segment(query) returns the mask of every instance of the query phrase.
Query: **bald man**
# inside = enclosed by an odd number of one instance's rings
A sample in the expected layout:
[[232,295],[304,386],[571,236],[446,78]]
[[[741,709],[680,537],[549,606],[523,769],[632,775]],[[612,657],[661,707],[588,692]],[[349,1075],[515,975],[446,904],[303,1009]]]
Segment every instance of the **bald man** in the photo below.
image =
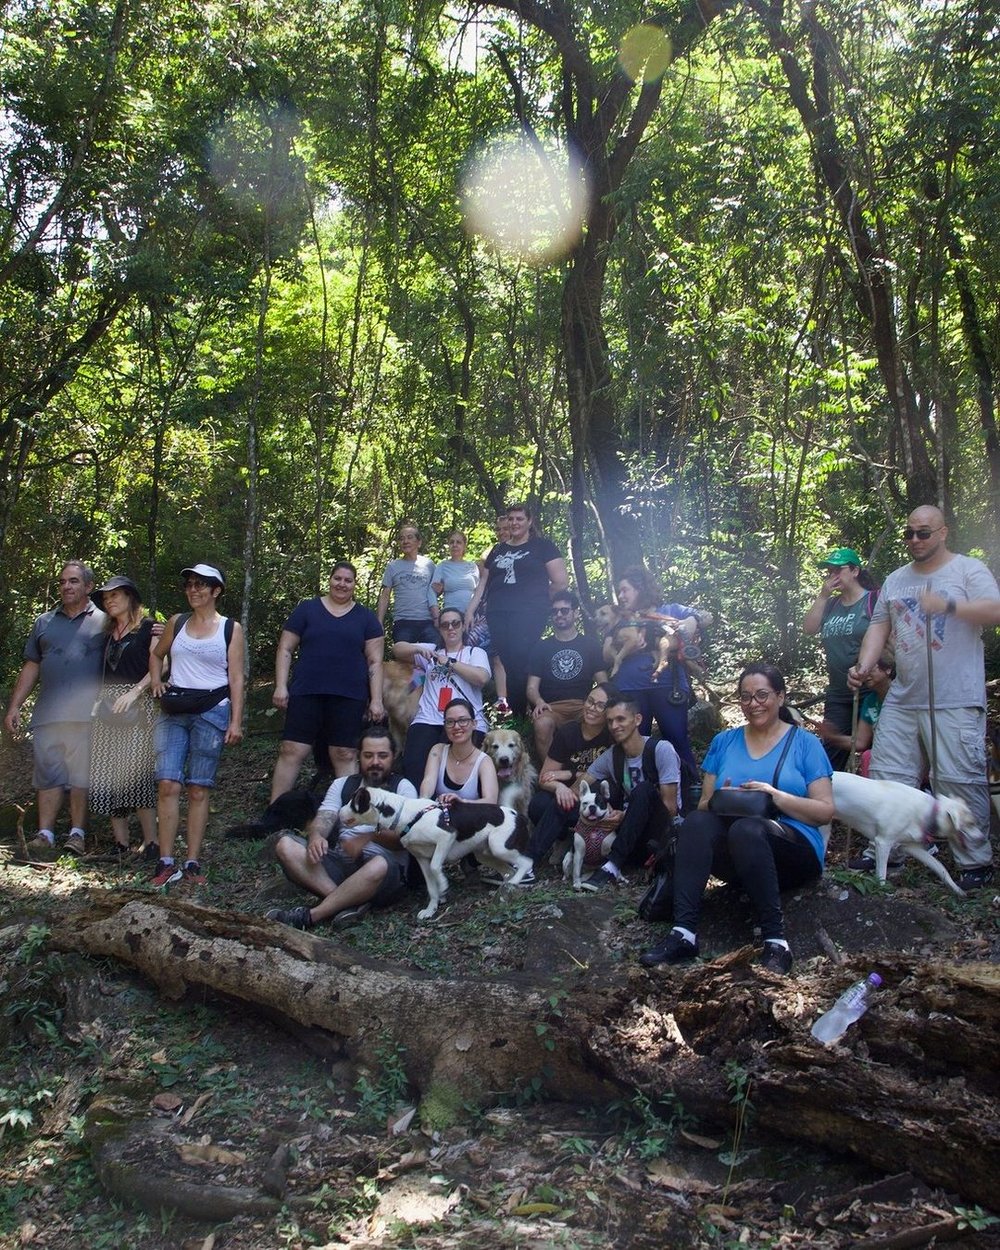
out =
[[[931,714],[936,722],[937,776],[931,779],[937,793],[965,800],[981,829],[989,832],[990,808],[985,752],[986,698],[982,628],[1000,624],[1000,591],[993,575],[981,561],[949,551],[946,518],[937,507],[924,505],[911,512],[902,536],[912,559],[889,575],[881,591],[855,665],[848,675],[849,684],[857,689],[876,664],[891,633],[894,638],[896,673],[879,716],[871,756],[870,776],[919,786],[931,756]],[[988,840],[968,852],[955,849],[957,883],[967,891],[987,886],[993,878],[991,847]],[[928,679],[927,629],[931,636],[933,675],[933,710]]]

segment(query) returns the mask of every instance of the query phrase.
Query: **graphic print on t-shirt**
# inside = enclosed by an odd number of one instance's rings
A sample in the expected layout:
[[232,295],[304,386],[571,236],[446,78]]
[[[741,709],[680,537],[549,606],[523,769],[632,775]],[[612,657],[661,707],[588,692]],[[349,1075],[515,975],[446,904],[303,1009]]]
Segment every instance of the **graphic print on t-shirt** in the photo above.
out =
[[523,549],[507,550],[497,554],[494,564],[497,569],[504,571],[504,585],[510,585],[517,584],[515,564],[530,553],[526,547]]
[[583,657],[578,650],[569,647],[554,652],[551,661],[551,675],[558,680],[566,681],[571,680],[579,675],[583,667]]

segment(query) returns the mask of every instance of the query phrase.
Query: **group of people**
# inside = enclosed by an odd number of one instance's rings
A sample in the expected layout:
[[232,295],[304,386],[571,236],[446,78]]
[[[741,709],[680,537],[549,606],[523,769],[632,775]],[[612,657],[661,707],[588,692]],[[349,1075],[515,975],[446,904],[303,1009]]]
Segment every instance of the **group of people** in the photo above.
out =
[[[136,813],[142,834],[141,853],[157,886],[175,882],[204,883],[200,855],[208,818],[209,799],[223,745],[240,741],[243,733],[245,645],[241,626],[217,611],[226,582],[218,567],[198,562],[180,572],[189,609],[159,626],[144,613],[139,588],[131,578],[119,574],[95,589],[93,571],[80,561],[68,561],[59,575],[60,604],[35,619],[4,720],[8,733],[19,732],[24,702],[38,686],[31,719],[38,830],[29,851],[42,855],[57,852],[55,826],[66,793],[69,797],[70,828],[62,849],[77,856],[85,852],[87,813],[109,816],[116,846],[124,853],[130,849],[129,815]],[[186,858],[179,865],[174,858],[182,793],[187,788]]]
[[[531,716],[541,768],[529,815],[533,826],[529,852],[539,872],[555,843],[578,823],[581,786],[606,787],[609,805],[600,826],[615,837],[603,863],[581,884],[586,891],[604,892],[675,828],[674,922],[664,941],[640,956],[645,965],[680,963],[698,955],[698,916],[710,874],[742,885],[755,909],[763,936],[762,964],[787,973],[793,958],[784,934],[780,892],[819,877],[825,860],[825,828],[833,817],[832,772],[870,742],[870,775],[920,786],[927,777],[940,793],[964,799],[984,830],[990,818],[985,752],[986,696],[982,628],[1000,624],[1000,589],[982,562],[950,551],[944,516],[932,505],[913,510],[901,535],[911,558],[876,591],[853,548],[836,548],[821,564],[825,579],[802,627],[821,638],[830,675],[819,735],[797,727],[787,709],[784,677],[768,662],[748,664],[736,689],[745,724],[716,735],[705,757],[698,807],[684,811],[682,777],[693,761],[687,734],[688,672],[674,670],[666,689],[657,681],[667,662],[649,641],[662,631],[693,638],[699,615],[687,605],[663,602],[643,569],[628,570],[618,581],[619,610],[641,636],[610,679],[607,649],[580,631],[579,604],[556,548],[533,532],[530,510],[517,504],[479,567],[465,559],[465,535],[450,535],[450,559],[436,566],[420,555],[417,528],[404,525],[374,613],[356,600],[356,568],[345,560],[334,565],[326,594],[300,603],[285,622],[277,649],[274,703],[287,714],[271,798],[287,792],[317,741],[326,749],[336,778],[306,835],[282,837],[277,854],[289,877],[319,898],[318,905],[275,911],[276,918],[305,929],[327,919],[340,925],[397,896],[405,881],[406,857],[395,834],[356,829],[336,837],[336,812],[362,782],[434,800],[497,803],[500,782],[485,752],[484,688],[502,665],[509,699]],[[203,880],[199,857],[221,748],[241,738],[245,644],[240,627],[217,611],[225,580],[216,567],[199,563],[181,571],[189,609],[158,629],[144,616],[136,583],[119,575],[94,591],[91,570],[74,560],[60,572],[60,606],[35,621],[4,723],[15,732],[26,697],[40,683],[32,721],[41,846],[51,845],[63,792],[71,799],[67,850],[82,851],[87,807],[110,816],[116,843],[128,844],[127,813],[138,811],[145,854],[156,861],[154,884]],[[394,595],[393,657],[410,666],[420,694],[401,756],[386,724],[383,697],[384,618]],[[988,840],[963,852],[957,880],[966,891],[989,883],[993,862]],[[180,793],[187,786],[186,859],[174,862]]]

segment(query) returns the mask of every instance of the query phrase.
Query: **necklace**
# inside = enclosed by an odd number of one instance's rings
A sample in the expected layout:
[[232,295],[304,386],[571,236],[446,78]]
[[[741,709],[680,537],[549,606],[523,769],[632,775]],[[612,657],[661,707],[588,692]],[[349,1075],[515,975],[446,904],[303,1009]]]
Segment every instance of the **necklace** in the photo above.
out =
[[474,748],[463,757],[460,757],[452,751],[452,758],[454,762],[463,763],[467,762],[470,759],[477,753],[478,748]]

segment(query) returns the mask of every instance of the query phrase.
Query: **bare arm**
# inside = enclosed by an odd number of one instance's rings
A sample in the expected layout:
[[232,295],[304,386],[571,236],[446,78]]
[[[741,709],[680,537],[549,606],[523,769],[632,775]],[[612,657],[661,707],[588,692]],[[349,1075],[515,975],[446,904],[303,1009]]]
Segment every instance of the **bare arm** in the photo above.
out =
[[465,622],[466,630],[470,627],[476,611],[484,595],[489,578],[489,572],[484,563],[480,560],[481,575],[469,603],[465,616]]
[[831,574],[824,580],[816,598],[803,619],[802,628],[804,633],[811,636],[819,633],[822,626],[823,617],[832,594],[833,586],[837,579],[837,574]]
[[479,778],[480,796],[478,800],[473,800],[483,803],[497,804],[499,797],[499,785],[495,767],[491,758],[487,755],[483,759],[479,772]]
[[433,746],[428,756],[424,775],[419,788],[419,797],[431,799],[435,797],[435,793],[442,752],[446,749],[445,745],[440,743]]
[[540,696],[540,676],[534,675],[529,675],[526,686],[526,698],[529,705],[533,710],[533,715],[548,710],[549,706]]
[[[966,600],[950,600],[944,596],[933,592],[925,592],[920,598],[920,607],[929,615],[941,615],[948,614],[971,625],[984,626],[1000,626],[1000,600],[990,599]],[[950,604],[954,605],[949,613],[948,609]]]
[[28,659],[23,665],[16,680],[4,720],[4,726],[11,735],[15,735],[20,727],[20,712],[24,702],[38,681],[40,670],[40,663]]
[[243,720],[245,685],[245,670],[246,652],[244,631],[240,623],[233,621],[233,633],[227,653],[230,696],[230,721],[224,740],[227,745],[240,742],[243,737]]
[[670,783],[668,784],[660,784],[659,789],[661,801],[671,817],[677,816],[678,810],[678,787],[677,783]]
[[369,716],[372,721],[382,721],[385,716],[382,691],[383,675],[384,635],[369,639],[365,642],[365,655],[368,666],[369,678]]
[[546,562],[546,570],[549,580],[549,592],[550,598],[558,591],[566,589],[568,585],[568,576],[565,561],[561,556]]
[[390,597],[390,588],[383,586],[379,595],[375,611],[377,617],[380,623],[384,625],[385,616],[388,609]]
[[149,666],[151,681],[150,688],[154,697],[158,698],[162,695],[165,685],[162,675],[163,663],[169,652],[177,627],[178,615],[174,615],[169,620],[161,636],[157,639],[150,653]]
[[288,702],[288,682],[292,658],[301,641],[301,636],[287,630],[282,630],[277,647],[275,662],[275,687],[272,699],[274,706],[281,709],[287,708]]
[[848,671],[848,685],[853,689],[860,687],[882,654],[891,631],[891,621],[887,619],[870,624],[863,638],[856,664]]

